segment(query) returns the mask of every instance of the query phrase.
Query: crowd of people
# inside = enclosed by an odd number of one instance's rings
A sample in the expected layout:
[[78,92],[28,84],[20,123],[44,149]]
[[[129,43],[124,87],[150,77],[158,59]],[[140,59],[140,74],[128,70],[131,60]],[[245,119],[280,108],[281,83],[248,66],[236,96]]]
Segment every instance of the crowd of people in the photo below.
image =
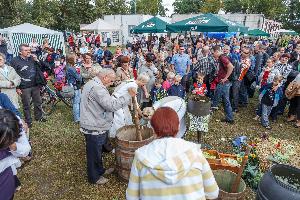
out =
[[[86,142],[87,168],[88,181],[93,184],[104,184],[109,181],[105,176],[113,172],[113,168],[104,169],[102,162],[102,153],[114,150],[108,139],[115,136],[118,129],[126,125],[132,124],[131,108],[136,106],[140,117],[148,121],[148,125],[153,128],[158,140],[137,151],[127,191],[127,199],[148,198],[152,195],[156,196],[175,195],[179,199],[184,199],[187,186],[193,184],[194,188],[190,198],[217,198],[218,188],[206,160],[193,144],[182,139],[186,130],[184,117],[185,111],[185,101],[192,95],[208,97],[212,103],[211,112],[218,110],[222,101],[226,117],[220,121],[230,125],[235,123],[235,114],[242,108],[247,108],[250,98],[258,98],[257,110],[248,110],[257,114],[254,120],[260,120],[262,126],[269,130],[279,115],[283,115],[286,108],[288,108],[287,122],[299,129],[300,125],[300,40],[297,36],[291,39],[287,47],[280,47],[277,42],[266,39],[253,39],[233,37],[228,39],[205,38],[198,36],[182,35],[172,38],[166,36],[136,37],[124,47],[117,47],[114,53],[106,46],[102,46],[100,35],[87,34],[75,37],[71,34],[68,38],[68,52],[66,57],[62,50],[52,48],[46,37],[41,45],[33,38],[31,44],[20,44],[19,55],[12,58],[1,37],[0,50],[0,123],[0,191],[5,191],[5,199],[11,199],[19,183],[16,177],[16,169],[19,165],[19,157],[26,157],[30,159],[30,148],[29,138],[26,132],[34,125],[31,115],[31,106],[34,105],[34,120],[42,122],[48,121],[42,109],[41,86],[47,84],[46,76],[51,76],[64,88],[73,88],[72,92],[73,114],[74,122],[80,125],[80,131],[84,134]],[[150,173],[159,174],[151,179],[161,180],[159,188],[147,182],[145,176]],[[168,155],[162,153],[153,158],[152,151],[169,152],[172,145],[185,147]],[[171,185],[182,189],[180,194],[167,193],[173,190],[165,185]],[[174,160],[159,164],[159,160],[166,156],[171,156]],[[22,104],[23,116],[19,113],[19,98]],[[179,164],[184,161],[190,161],[188,168]],[[156,171],[161,170],[165,172],[161,174]],[[167,172],[172,168],[172,173]]]

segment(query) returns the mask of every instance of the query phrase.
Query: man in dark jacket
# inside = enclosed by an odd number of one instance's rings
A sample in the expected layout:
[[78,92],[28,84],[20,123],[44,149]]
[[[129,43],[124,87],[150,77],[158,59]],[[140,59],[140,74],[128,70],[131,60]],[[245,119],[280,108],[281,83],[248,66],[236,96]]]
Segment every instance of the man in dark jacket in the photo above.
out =
[[29,45],[25,44],[21,44],[19,48],[20,52],[20,55],[16,57],[12,60],[11,65],[16,71],[21,78],[21,83],[17,89],[18,95],[20,93],[23,106],[25,121],[30,128],[32,126],[31,109],[31,104],[30,106],[31,98],[34,105],[34,115],[36,120],[42,122],[46,121],[43,115],[41,104],[42,104],[42,100],[40,94],[40,87],[38,78],[39,78],[38,70],[40,65],[36,55],[31,55],[30,49]]
[[4,37],[3,39],[0,35],[0,53],[4,53],[2,54],[7,55],[7,45],[4,39]]

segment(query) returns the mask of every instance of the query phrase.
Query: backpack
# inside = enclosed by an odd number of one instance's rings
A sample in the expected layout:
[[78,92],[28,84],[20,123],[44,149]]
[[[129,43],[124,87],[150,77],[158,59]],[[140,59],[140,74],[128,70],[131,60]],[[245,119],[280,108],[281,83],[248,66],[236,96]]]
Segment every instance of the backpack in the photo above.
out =
[[231,74],[228,79],[230,80],[228,81],[236,81],[238,80],[241,73],[241,64],[238,60],[234,60],[233,59],[232,64],[234,67],[234,68]]
[[296,84],[298,83],[296,81],[292,81],[288,86],[286,89],[285,93],[286,97],[290,100],[290,99],[294,98],[294,97],[300,89],[300,84]]

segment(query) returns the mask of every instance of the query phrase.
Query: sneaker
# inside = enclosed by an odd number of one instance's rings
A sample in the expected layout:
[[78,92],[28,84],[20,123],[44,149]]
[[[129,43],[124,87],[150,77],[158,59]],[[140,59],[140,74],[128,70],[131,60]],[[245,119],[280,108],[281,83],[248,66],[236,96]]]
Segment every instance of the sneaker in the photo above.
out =
[[214,111],[220,109],[217,107],[211,107],[211,110]]
[[33,124],[31,123],[27,123],[28,128],[32,128]]
[[43,117],[38,120],[36,121],[41,122],[47,122],[47,119],[44,117]]
[[19,186],[15,189],[17,193],[19,191],[21,190],[21,186]]
[[234,114],[235,113],[238,113],[240,111],[237,109],[233,109]]
[[290,115],[292,116],[288,117],[287,122],[292,122],[296,121],[296,116],[294,115]]
[[234,120],[223,119],[220,121],[226,123],[230,124],[234,124]]
[[252,119],[256,121],[260,120],[260,116],[256,115],[256,116]]
[[96,184],[101,185],[102,185],[108,182],[110,180],[106,178],[102,176],[101,176],[96,183]]
[[109,175],[113,173],[115,169],[113,168],[108,168],[110,169],[106,169],[104,175]]
[[269,126],[265,126],[266,129],[271,130],[271,127]]

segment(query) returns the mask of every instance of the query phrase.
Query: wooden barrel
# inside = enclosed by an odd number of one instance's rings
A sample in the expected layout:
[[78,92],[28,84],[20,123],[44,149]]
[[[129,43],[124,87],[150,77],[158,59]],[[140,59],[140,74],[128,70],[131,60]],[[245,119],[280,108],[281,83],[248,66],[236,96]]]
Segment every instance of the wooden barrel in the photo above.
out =
[[154,139],[153,134],[153,129],[151,128],[146,127],[142,127],[141,132],[143,140],[141,141],[137,141],[136,138],[136,127],[133,125],[128,125],[130,126],[125,126],[117,130],[116,137],[116,147],[115,151],[116,157],[116,167],[118,175],[124,179],[128,180],[130,175],[131,167],[133,161],[135,150],[147,144],[148,144]]
[[219,187],[219,193],[218,200],[243,200],[245,196],[245,193],[246,185],[243,179],[241,179],[241,181],[238,187],[237,193],[232,193],[230,192],[233,184],[236,178],[237,174],[227,170],[214,170],[213,173],[216,181]]

